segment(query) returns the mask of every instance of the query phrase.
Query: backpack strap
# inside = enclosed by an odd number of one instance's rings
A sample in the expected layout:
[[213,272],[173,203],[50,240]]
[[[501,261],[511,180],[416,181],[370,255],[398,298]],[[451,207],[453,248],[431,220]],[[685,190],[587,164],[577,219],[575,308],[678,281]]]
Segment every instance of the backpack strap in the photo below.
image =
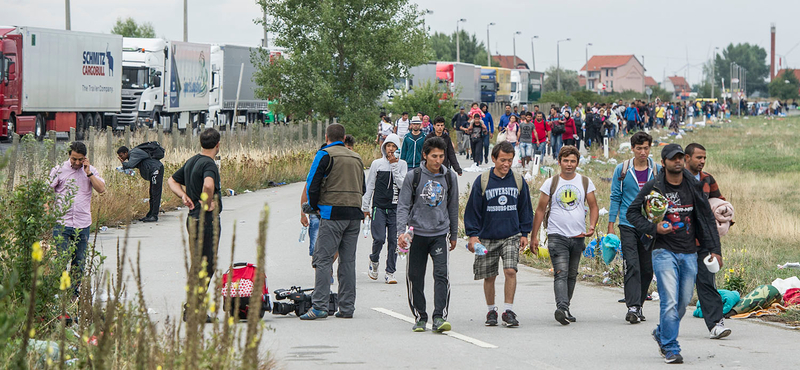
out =
[[556,173],[551,179],[550,193],[549,195],[551,199],[548,203],[546,209],[543,224],[545,229],[548,229],[549,218],[551,210],[552,198],[557,188],[558,183],[560,175]]
[[623,183],[627,173],[632,165],[632,163],[634,159],[631,159],[627,161],[623,161],[622,165],[622,169],[620,175],[618,179],[620,183],[620,190],[622,193],[623,187]]
[[487,170],[483,172],[482,172],[480,176],[481,178],[481,184],[480,182],[481,190],[481,196],[484,196],[487,188],[491,170]]
[[523,183],[523,179],[521,173],[515,172],[512,169],[512,173],[514,177],[517,187],[519,195],[521,193]]
[[421,175],[421,167],[416,167],[418,168],[414,168],[413,172],[412,183],[412,194],[411,205],[409,209],[413,208],[415,202],[417,190],[420,181]]

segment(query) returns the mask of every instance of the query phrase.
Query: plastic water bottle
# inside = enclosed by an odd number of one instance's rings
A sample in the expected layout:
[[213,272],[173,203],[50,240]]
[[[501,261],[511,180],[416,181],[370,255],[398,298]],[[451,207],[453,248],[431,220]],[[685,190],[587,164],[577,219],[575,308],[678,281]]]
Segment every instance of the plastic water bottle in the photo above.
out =
[[371,220],[368,218],[361,223],[363,224],[362,229],[363,237],[366,238],[367,238],[370,233],[371,224]]
[[397,251],[398,249],[398,255],[404,260],[409,252],[410,246],[414,236],[414,228],[411,226],[407,226],[406,231],[403,237],[406,242],[407,246],[407,248],[403,249],[398,246]]
[[305,239],[308,229],[308,227],[307,226],[303,226],[298,240],[300,242],[298,243],[303,243]]
[[[475,243],[474,246],[474,254],[482,256],[487,254],[488,252],[487,248],[481,243]],[[468,245],[467,248],[468,250]]]

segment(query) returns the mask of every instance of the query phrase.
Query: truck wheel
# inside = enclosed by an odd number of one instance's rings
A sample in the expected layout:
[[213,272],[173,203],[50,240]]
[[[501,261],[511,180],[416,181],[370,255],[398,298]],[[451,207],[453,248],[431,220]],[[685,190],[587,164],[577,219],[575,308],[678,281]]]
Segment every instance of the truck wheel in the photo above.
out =
[[[94,117],[92,113],[87,113],[84,118],[84,131],[86,132],[90,128],[96,127],[95,126]],[[84,133],[84,137],[89,136]]]
[[13,115],[10,115],[8,123],[7,122],[8,128],[8,136],[9,138],[13,137],[13,133],[15,132],[16,128],[16,116],[12,114]]
[[35,127],[34,132],[36,140],[41,141],[42,141],[45,135],[45,121],[42,115],[37,113],[35,121]]
[[94,116],[95,126],[97,130],[105,129],[104,117],[99,112],[94,114]]
[[159,112],[155,112],[153,116],[153,128],[157,130],[160,125],[161,127],[161,123],[160,121],[161,117]]
[[111,118],[111,127],[112,131],[116,131],[118,128],[118,117],[117,115],[113,115]]
[[78,140],[82,140],[84,139],[84,135],[85,127],[84,117],[81,113],[77,113],[76,116],[76,135],[75,139]]

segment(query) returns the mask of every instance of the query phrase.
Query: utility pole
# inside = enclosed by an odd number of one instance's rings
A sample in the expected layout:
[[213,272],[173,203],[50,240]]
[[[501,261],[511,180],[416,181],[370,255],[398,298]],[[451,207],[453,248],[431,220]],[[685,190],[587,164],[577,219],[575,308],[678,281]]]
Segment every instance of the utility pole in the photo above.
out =
[[466,19],[462,18],[457,21],[456,37],[457,55],[457,62],[461,63],[460,62],[460,38],[459,23],[464,22],[466,22]]
[[515,39],[516,35],[519,35],[523,32],[519,31],[516,31],[512,37],[513,41],[513,46],[514,60],[514,64],[513,69],[517,69],[518,63],[518,61],[516,53]]
[[492,26],[497,25],[493,22],[487,25],[487,66],[491,67],[491,61],[490,42],[490,38],[489,27]]
[[268,41],[267,20],[267,16],[265,8],[263,11],[263,30],[264,34],[262,46],[263,48],[268,49]]
[[715,67],[716,51],[720,48],[716,47],[714,49],[714,55],[712,59],[711,81],[711,98],[714,99],[715,85]]
[[589,75],[588,56],[588,47],[594,45],[591,43],[587,43],[585,49],[585,58],[586,78],[586,89],[590,91],[588,80],[589,82]]
[[65,0],[65,29],[67,30],[71,30],[71,23],[70,4],[70,0]]
[[188,42],[188,8],[187,10],[188,4],[188,0],[184,0],[183,15],[183,40],[184,42]]
[[532,58],[532,66],[531,70],[536,70],[535,65],[535,60],[534,43],[533,39],[538,39],[538,36],[533,36],[531,39]]
[[560,42],[569,41],[572,39],[568,38],[567,39],[559,40],[557,42],[557,91],[561,91],[560,70]]

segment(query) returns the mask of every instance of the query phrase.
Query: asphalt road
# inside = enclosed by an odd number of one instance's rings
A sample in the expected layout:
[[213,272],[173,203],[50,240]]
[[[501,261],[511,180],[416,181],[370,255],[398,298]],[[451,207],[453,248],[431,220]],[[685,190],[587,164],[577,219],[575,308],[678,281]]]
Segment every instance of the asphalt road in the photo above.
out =
[[[633,326],[624,321],[625,306],[616,301],[623,296],[621,289],[579,283],[576,289],[571,310],[579,321],[563,327],[552,318],[555,307],[552,278],[549,272],[520,266],[515,307],[521,327],[484,327],[486,310],[481,281],[473,281],[472,268],[473,255],[466,250],[463,239],[452,253],[450,267],[451,298],[449,319],[454,329],[447,335],[411,332],[412,316],[408,304],[405,284],[405,261],[398,259],[397,286],[383,283],[383,272],[375,282],[366,276],[372,240],[361,235],[358,242],[356,311],[353,319],[334,318],[305,322],[295,317],[266,315],[265,320],[273,330],[264,332],[262,349],[270,353],[283,369],[305,369],[311,366],[340,369],[384,369],[407,368],[445,369],[535,368],[540,369],[638,369],[665,366],[650,333],[658,321],[658,302],[648,302],[643,309],[649,321]],[[235,261],[255,261],[255,245],[259,215],[265,203],[270,205],[267,262],[267,273],[270,291],[295,285],[312,288],[314,279],[307,243],[299,243],[299,195],[303,187],[302,182],[281,187],[224,198],[223,222],[219,257],[220,264],[227,265],[231,259],[231,239],[234,223],[236,227]],[[779,328],[754,321],[726,320],[734,334],[723,340],[710,340],[702,319],[693,318],[689,309],[683,321],[679,338],[687,366],[697,368],[760,368],[784,361],[791,363],[797,352],[800,332]],[[155,319],[162,321],[169,315],[174,318],[181,314],[185,280],[182,240],[185,210],[163,214],[157,224],[131,224],[129,244],[141,248],[145,295]],[[113,257],[117,238],[124,236],[125,230],[112,229],[100,234],[99,243],[105,254]],[[478,173],[466,173],[458,180],[462,192]],[[432,279],[429,275],[426,287],[429,310],[432,310]],[[497,282],[497,302],[502,302],[502,275]],[[115,258],[108,258],[104,267],[113,272]],[[381,270],[385,267],[385,257],[381,257]]]

